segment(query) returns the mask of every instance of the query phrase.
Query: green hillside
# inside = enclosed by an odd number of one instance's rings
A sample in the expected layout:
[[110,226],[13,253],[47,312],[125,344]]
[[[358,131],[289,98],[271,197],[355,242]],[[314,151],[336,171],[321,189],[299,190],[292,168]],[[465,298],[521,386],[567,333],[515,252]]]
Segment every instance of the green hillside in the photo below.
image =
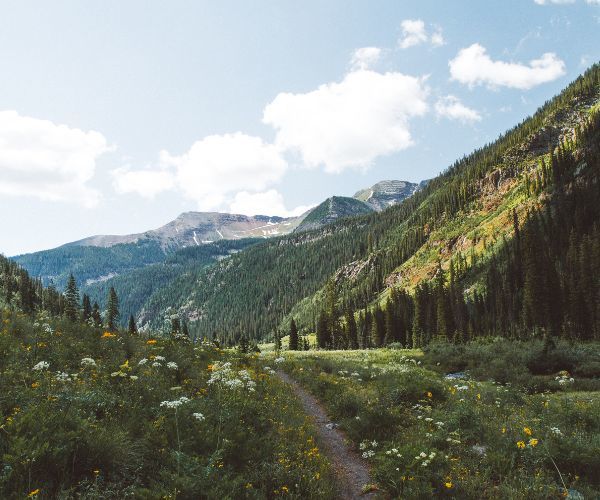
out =
[[347,197],[333,196],[323,202],[312,210],[304,219],[295,230],[295,232],[307,231],[323,227],[341,219],[366,214],[373,212],[372,208],[362,201],[352,198]]
[[[562,192],[567,193],[582,182],[586,191],[596,183],[596,121],[592,119],[598,108],[600,68],[596,65],[533,115],[492,143],[459,160],[445,172],[403,203],[379,213],[340,221],[322,229],[271,240],[234,256],[227,261],[197,273],[184,286],[168,290],[165,297],[155,296],[153,301],[163,312],[174,306],[172,311],[193,320],[192,331],[199,335],[217,335],[233,341],[242,336],[265,338],[286,325],[286,316],[292,313],[304,329],[314,329],[323,305],[325,283],[333,276],[337,311],[359,310],[370,304],[385,303],[390,289],[396,287],[413,292],[418,284],[433,279],[439,267],[449,272],[451,257],[460,255],[462,268],[476,270],[491,258],[493,248],[499,250],[503,240],[512,238],[514,213],[522,224],[527,214],[540,210]],[[144,316],[145,323],[160,324],[162,314]],[[560,169],[553,169],[551,155],[561,163]],[[558,177],[565,187],[557,193],[556,185]],[[582,173],[581,181],[573,177]]]

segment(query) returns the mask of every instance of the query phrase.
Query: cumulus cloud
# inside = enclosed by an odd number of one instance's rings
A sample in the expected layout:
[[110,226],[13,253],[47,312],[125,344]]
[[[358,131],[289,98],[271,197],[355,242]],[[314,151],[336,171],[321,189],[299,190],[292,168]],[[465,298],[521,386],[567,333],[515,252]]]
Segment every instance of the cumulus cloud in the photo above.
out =
[[100,193],[86,184],[94,177],[97,157],[111,150],[102,134],[95,131],[85,132],[79,129],[57,124],[50,121],[20,115],[15,111],[1,111],[0,116],[0,193],[4,195],[33,197],[45,201],[63,201],[74,202],[90,207],[96,205],[100,197]]
[[292,210],[288,210],[285,206],[283,196],[278,192],[274,188],[264,192],[252,193],[245,191],[237,192],[229,208],[231,213],[249,215],[273,215],[285,217],[297,216],[307,211],[312,206],[299,206]]
[[412,19],[406,19],[401,22],[402,37],[399,39],[398,44],[400,48],[404,49],[424,43],[430,42],[435,47],[440,46],[444,44],[443,36],[440,28],[435,28],[435,30],[430,36],[427,30],[424,22],[420,19],[410,20]]
[[481,121],[481,115],[475,110],[464,105],[456,96],[448,95],[438,100],[435,105],[435,111],[438,117],[444,117],[453,120],[457,120],[463,123],[472,123]]
[[301,94],[281,93],[264,109],[263,122],[274,127],[277,131],[275,143],[281,150],[299,153],[306,167],[323,166],[328,173],[338,173],[348,168],[363,168],[369,166],[376,157],[405,149],[413,143],[409,127],[410,118],[424,115],[428,108],[426,100],[428,92],[423,79],[394,72],[384,74],[368,70],[359,70],[348,73],[342,81],[322,85],[310,92]]
[[356,49],[353,55],[351,63],[353,70],[362,70],[371,68],[380,58],[382,52],[381,48],[377,47],[361,47],[363,48]]
[[173,189],[175,182],[175,177],[172,172],[164,169],[160,170],[147,169],[133,170],[129,167],[121,167],[111,171],[111,175],[113,179],[113,186],[119,194],[134,193],[147,198],[152,199],[159,193]]
[[565,74],[565,64],[553,53],[545,53],[540,58],[530,61],[528,65],[517,63],[492,60],[484,47],[476,43],[468,47],[461,49],[455,58],[449,62],[451,78],[471,87],[484,84],[490,87],[497,87],[502,86],[526,90],[536,86],[556,79]]

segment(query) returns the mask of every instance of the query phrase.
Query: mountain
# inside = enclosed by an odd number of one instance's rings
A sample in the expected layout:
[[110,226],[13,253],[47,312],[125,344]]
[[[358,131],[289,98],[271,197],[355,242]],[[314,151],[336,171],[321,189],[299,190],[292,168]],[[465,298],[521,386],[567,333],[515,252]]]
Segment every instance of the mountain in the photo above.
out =
[[270,237],[289,233],[298,225],[303,217],[290,218],[272,217],[260,215],[252,216],[212,212],[184,212],[174,220],[159,228],[141,233],[121,236],[115,235],[101,235],[89,237],[64,246],[81,246],[110,247],[120,244],[143,244],[147,242],[155,242],[165,251],[170,251],[191,246],[197,246],[220,240],[231,240],[256,237]]
[[391,180],[385,180],[377,183],[369,188],[358,191],[354,196],[355,199],[362,201],[371,207],[374,211],[381,211],[399,203],[410,196],[414,194],[417,190],[421,188],[423,183],[418,184],[405,181]]
[[361,201],[354,198],[334,196],[329,198],[313,209],[308,213],[295,229],[294,232],[299,232],[317,229],[332,223],[340,219],[350,217],[367,214],[373,212],[373,208]]
[[[402,202],[383,211],[337,220],[325,227],[289,234],[262,242],[181,280],[152,297],[153,312],[144,311],[138,319],[148,325],[160,326],[172,314],[191,320],[190,330],[198,336],[215,336],[232,343],[241,337],[267,338],[286,328],[292,315],[303,331],[313,331],[325,303],[333,311],[374,311],[378,332],[385,331],[384,308],[390,299],[392,304],[408,302],[400,309],[390,306],[385,309],[401,316],[405,326],[423,315],[437,320],[424,326],[416,323],[423,335],[454,330],[458,317],[469,318],[469,332],[519,335],[528,328],[550,328],[541,321],[559,306],[546,303],[544,288],[530,293],[538,275],[543,284],[556,273],[558,282],[547,283],[567,296],[578,291],[567,287],[569,276],[565,276],[568,235],[573,233],[572,255],[590,255],[581,269],[595,268],[593,246],[599,237],[594,225],[600,218],[598,212],[600,103],[600,66],[596,65],[535,113],[491,143],[464,157]],[[495,322],[485,324],[472,318],[484,307],[498,308]],[[593,310],[599,284],[589,284],[583,301],[586,309]],[[384,205],[387,197],[376,196],[376,188],[362,197],[380,199]],[[546,255],[539,265],[531,258],[536,247],[539,255]],[[528,249],[522,248],[515,237],[522,234]],[[329,318],[327,325],[338,325],[338,317]],[[552,271],[547,263],[555,262],[561,266]],[[528,292],[520,295],[513,291],[521,287]],[[448,282],[455,288],[450,299]],[[515,255],[528,259],[521,265]],[[492,304],[492,291],[499,300]],[[390,317],[390,324],[400,320]]]

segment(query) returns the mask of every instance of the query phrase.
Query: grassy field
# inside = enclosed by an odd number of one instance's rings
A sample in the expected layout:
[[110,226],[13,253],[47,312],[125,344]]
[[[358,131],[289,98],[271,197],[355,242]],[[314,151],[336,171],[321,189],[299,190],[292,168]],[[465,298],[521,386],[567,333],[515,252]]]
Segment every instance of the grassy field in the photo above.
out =
[[[326,406],[332,419],[345,431],[359,451],[372,465],[376,482],[385,495],[413,498],[583,498],[597,498],[600,494],[600,396],[598,378],[576,379],[566,372],[529,376],[537,380],[536,385],[526,385],[490,380],[489,374],[499,369],[484,356],[494,357],[518,378],[522,373],[521,362],[536,360],[538,344],[501,343],[497,345],[474,346],[457,353],[452,346],[440,346],[424,354],[418,351],[388,350],[321,352],[285,352],[280,357],[280,366],[319,398]],[[446,351],[448,365],[467,366],[480,380],[462,373],[448,378],[439,358]],[[580,355],[580,364],[594,365],[600,351],[597,345],[586,348],[587,357]],[[480,350],[481,362],[469,361],[472,350]],[[521,350],[511,363],[507,356]]]
[[313,428],[295,399],[256,355],[242,355],[207,345],[193,345],[185,339],[160,340],[107,332],[41,316],[34,323],[29,318],[5,311],[0,317],[0,499],[45,498],[139,498],[148,499],[171,498],[189,499],[208,498],[334,498],[333,484],[329,466],[313,436]]

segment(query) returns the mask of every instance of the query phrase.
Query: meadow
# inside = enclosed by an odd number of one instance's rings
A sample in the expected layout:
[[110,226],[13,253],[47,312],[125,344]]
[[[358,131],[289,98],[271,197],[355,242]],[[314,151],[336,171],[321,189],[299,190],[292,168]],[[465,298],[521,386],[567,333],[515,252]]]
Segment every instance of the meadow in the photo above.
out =
[[194,344],[182,337],[163,339],[106,331],[63,320],[52,320],[43,314],[34,319],[4,310],[0,321],[0,499],[46,498],[79,499],[103,498],[180,499],[220,498],[334,498],[331,470],[314,439],[312,426],[288,390],[256,355],[243,355],[234,350],[226,351],[210,344]]
[[[286,352],[281,366],[325,404],[330,416],[347,434],[356,450],[371,464],[373,479],[383,496],[410,498],[518,498],[529,499],[566,498],[599,498],[600,487],[600,381],[595,370],[600,352],[599,345],[572,347],[564,344],[541,359],[542,343],[523,343],[497,340],[465,346],[437,345],[425,352],[387,349],[364,351]],[[570,359],[577,376],[563,370],[551,371]],[[467,372],[447,372],[451,370],[468,368]],[[532,369],[548,373],[532,375]],[[504,380],[494,380],[492,374]]]

